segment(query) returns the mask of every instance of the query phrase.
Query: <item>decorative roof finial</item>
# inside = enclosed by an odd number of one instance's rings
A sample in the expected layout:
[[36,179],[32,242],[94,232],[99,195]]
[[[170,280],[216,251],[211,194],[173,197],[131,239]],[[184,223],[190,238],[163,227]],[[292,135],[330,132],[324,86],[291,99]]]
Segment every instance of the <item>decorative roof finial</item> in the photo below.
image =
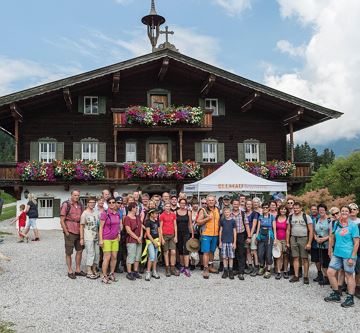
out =
[[150,15],[157,15],[156,9],[155,6],[155,0],[152,0],[151,3],[151,8]]

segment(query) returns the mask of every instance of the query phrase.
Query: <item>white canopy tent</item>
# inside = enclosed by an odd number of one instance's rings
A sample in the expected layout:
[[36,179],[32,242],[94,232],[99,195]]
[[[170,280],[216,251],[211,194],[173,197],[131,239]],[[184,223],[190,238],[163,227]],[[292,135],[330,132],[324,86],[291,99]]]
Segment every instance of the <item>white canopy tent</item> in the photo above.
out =
[[287,192],[287,182],[278,182],[270,181],[254,175],[246,171],[236,164],[233,160],[229,159],[225,164],[208,176],[194,183],[184,185],[184,192],[189,193],[193,193],[208,192],[212,193],[217,192],[232,192],[236,191],[243,192]]

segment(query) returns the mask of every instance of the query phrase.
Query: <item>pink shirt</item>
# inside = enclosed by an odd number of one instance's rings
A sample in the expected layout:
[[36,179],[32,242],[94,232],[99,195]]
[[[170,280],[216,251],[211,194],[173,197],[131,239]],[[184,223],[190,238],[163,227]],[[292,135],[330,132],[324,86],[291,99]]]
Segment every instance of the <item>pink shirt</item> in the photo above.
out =
[[[62,203],[60,215],[65,217],[65,224],[67,228],[69,233],[76,234],[80,234],[80,220],[82,213],[82,206],[78,203],[74,203],[70,201],[69,201]],[[70,203],[70,209],[68,214],[67,215],[68,206]]]
[[110,211],[101,213],[100,217],[100,221],[105,221],[103,228],[102,237],[103,240],[114,240],[119,236],[120,228],[120,216],[117,211],[116,213]]
[[281,241],[286,239],[286,231],[288,222],[286,218],[283,222],[279,222],[277,218],[276,220],[276,238]]

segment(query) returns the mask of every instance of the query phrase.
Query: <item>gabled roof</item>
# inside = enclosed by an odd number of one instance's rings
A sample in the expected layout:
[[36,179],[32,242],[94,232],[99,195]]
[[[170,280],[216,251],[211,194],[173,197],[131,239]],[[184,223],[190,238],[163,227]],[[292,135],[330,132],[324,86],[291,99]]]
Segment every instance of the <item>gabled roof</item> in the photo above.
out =
[[341,116],[341,112],[318,105],[288,94],[242,77],[232,73],[211,65],[174,51],[167,49],[159,51],[121,62],[84,73],[42,85],[4,96],[0,98],[0,107],[9,104],[61,89],[68,87],[104,76],[112,74],[116,72],[134,67],[166,57],[196,68],[203,71],[214,75],[269,96],[273,97],[316,112],[324,115],[329,118],[337,118]]

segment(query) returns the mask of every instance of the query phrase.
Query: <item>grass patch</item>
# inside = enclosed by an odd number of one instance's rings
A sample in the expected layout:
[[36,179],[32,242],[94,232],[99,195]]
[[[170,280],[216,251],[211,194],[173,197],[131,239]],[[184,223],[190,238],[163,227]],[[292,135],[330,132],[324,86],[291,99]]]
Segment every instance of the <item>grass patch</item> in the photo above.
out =
[[17,200],[9,194],[3,191],[0,191],[0,197],[4,200],[4,204],[8,204],[14,202],[18,201]]
[[14,323],[10,322],[6,322],[0,321],[0,333],[13,333],[17,332],[12,328],[16,325]]
[[0,222],[8,219],[15,218],[16,214],[16,206],[10,206],[12,207],[3,208],[2,214],[0,216]]

